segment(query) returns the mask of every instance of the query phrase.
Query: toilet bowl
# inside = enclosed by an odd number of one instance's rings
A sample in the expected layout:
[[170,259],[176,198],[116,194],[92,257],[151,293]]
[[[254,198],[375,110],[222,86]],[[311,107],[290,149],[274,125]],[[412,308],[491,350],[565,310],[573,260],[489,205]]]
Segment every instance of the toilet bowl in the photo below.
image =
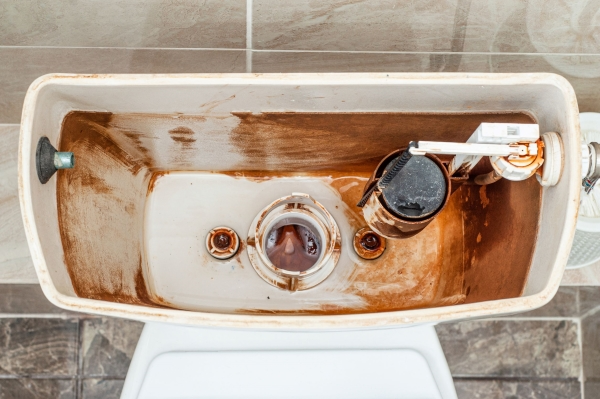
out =
[[[436,323],[510,314],[534,309],[547,303],[557,291],[573,240],[581,182],[581,160],[577,102],[571,85],[560,76],[549,74],[308,74],[226,75],[45,75],[31,85],[24,104],[20,141],[19,182],[22,213],[31,253],[42,288],[49,300],[61,308],[147,322],[125,382],[122,398],[259,397],[369,397],[456,398],[452,380],[433,327]],[[380,235],[378,256],[368,257],[356,249],[356,237],[371,226],[358,204],[373,171],[384,157],[414,141],[466,142],[481,123],[537,124],[539,131],[559,133],[563,161],[557,184],[543,187],[534,177],[521,181],[502,180],[482,186],[455,181],[445,195],[444,206],[415,235],[401,239]],[[37,144],[45,136],[57,151],[74,153],[74,168],[59,170],[44,184],[38,177]],[[293,253],[301,260],[291,265],[285,258]]]

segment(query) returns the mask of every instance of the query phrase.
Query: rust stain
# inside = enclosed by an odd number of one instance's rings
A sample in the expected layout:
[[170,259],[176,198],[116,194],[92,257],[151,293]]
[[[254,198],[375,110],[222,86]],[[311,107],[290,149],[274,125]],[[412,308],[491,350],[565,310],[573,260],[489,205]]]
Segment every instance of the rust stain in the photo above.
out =
[[484,185],[480,187],[479,191],[479,195],[482,207],[484,209],[489,205],[490,201],[488,197],[487,198],[486,189],[487,185]]
[[176,142],[181,144],[182,146],[187,147],[196,142],[196,138],[194,136],[195,132],[189,128],[180,126],[173,129],[169,130],[169,134],[172,140]]
[[367,225],[362,214],[362,209],[356,206],[362,195],[363,187],[367,180],[368,180],[369,174],[365,173],[357,173],[350,176],[345,176],[331,172],[328,174],[332,179],[330,185],[338,194],[346,206],[343,211],[350,225],[357,231]]
[[57,174],[57,207],[59,230],[63,246],[65,263],[75,292],[80,297],[123,303],[130,303],[148,306],[157,306],[150,299],[143,279],[140,240],[137,236],[141,230],[144,193],[144,183],[148,178],[144,161],[129,154],[111,138],[110,125],[112,114],[72,112],[64,118],[59,144],[60,151],[74,151],[78,166],[70,170],[59,170]]
[[147,192],[147,196],[148,196],[153,192],[157,182],[160,178],[164,176],[169,174],[171,172],[165,171],[161,171],[157,172],[153,172],[149,180]]
[[370,260],[375,259],[382,255],[384,253],[386,246],[386,239],[368,228],[363,228],[356,233],[353,242],[354,250],[361,258]]
[[334,170],[355,173],[371,173],[384,156],[394,149],[406,147],[411,140],[466,141],[482,121],[493,122],[532,123],[532,117],[524,113],[375,113],[318,113],[268,112],[256,114],[245,112],[233,113],[239,120],[238,126],[230,132],[230,142],[245,159],[238,167],[243,170],[301,171]]
[[[446,168],[439,158],[430,154],[426,154],[426,157],[435,162],[443,173],[446,186],[446,193],[444,201],[439,209],[425,219],[416,221],[397,218],[386,207],[385,203],[378,194],[377,190],[370,196],[363,209],[363,214],[367,222],[380,233],[391,238],[398,238],[402,239],[411,237],[417,234],[429,224],[445,207],[450,197],[451,193],[455,191],[463,184],[464,180],[462,179],[458,182],[454,182],[455,186],[451,187],[451,181]],[[382,175],[385,167],[393,157],[395,157],[406,149],[402,148],[394,151],[386,156],[378,165],[374,170],[368,181],[364,186],[362,195],[365,195],[374,186],[376,179]]]
[[529,270],[537,237],[542,188],[532,176],[525,181],[513,182],[504,179],[487,186],[463,185],[462,189],[467,191],[469,200],[464,206],[464,219],[465,283],[469,292],[467,303],[478,302],[497,299],[518,297],[522,294]]
[[[535,180],[531,178],[523,182],[502,181],[482,187],[464,183],[451,196],[445,209],[419,235],[403,240],[388,240],[385,252],[376,260],[356,262],[343,291],[358,296],[366,303],[361,308],[325,303],[316,308],[293,311],[266,309],[239,309],[237,313],[258,314],[343,314],[379,312],[476,302],[520,296],[524,287],[537,234],[541,189]],[[160,177],[190,162],[197,137],[192,129],[180,125],[196,126],[189,122],[202,116],[138,115],[134,118],[154,118],[166,126],[169,117],[171,125],[160,133],[172,139],[172,148],[181,159],[171,170],[160,170],[152,141],[158,137],[120,124],[126,117],[107,113],[74,112],[64,117],[59,150],[75,152],[78,163],[76,169],[57,172],[57,202],[60,232],[68,271],[77,296],[115,302],[170,307],[165,300],[148,291],[144,282],[141,241],[144,202]],[[229,141],[243,157],[237,170],[220,172],[231,176],[260,182],[279,177],[306,176],[324,179],[345,203],[343,212],[351,226],[357,231],[366,225],[361,209],[356,206],[369,175],[389,150],[403,147],[411,140],[464,141],[482,121],[528,123],[533,120],[524,113],[487,114],[413,114],[371,113],[365,114],[237,113],[238,125],[229,133]],[[241,242],[235,259],[241,266],[245,243]],[[484,161],[472,174],[479,174],[491,170]],[[519,234],[514,234],[515,225],[519,227]]]
[[245,250],[247,245],[244,241],[240,239],[239,248],[235,255],[234,255],[233,259],[237,262],[240,267],[240,268],[244,269],[244,265],[242,260],[241,257]]
[[351,282],[349,292],[359,295],[368,305],[361,312],[377,312],[436,306],[458,303],[465,299],[461,297],[463,272],[462,233],[462,212],[460,191],[451,196],[446,208],[419,234],[403,240],[387,240],[387,248],[381,257],[375,260],[362,262],[356,265],[354,274],[349,278]]
[[[256,309],[237,309],[235,313],[252,314],[305,314],[320,315],[365,313],[412,309],[436,306],[446,306],[465,302],[463,286],[464,267],[463,262],[463,217],[464,191],[459,190],[451,196],[447,206],[431,224],[420,234],[405,240],[387,240],[387,248],[379,259],[361,261],[353,265],[353,272],[347,279],[347,284],[344,293],[357,295],[363,299],[365,305],[357,307],[333,304],[323,304],[316,308],[296,310]],[[348,206],[347,218],[355,218],[356,225],[364,228],[366,224],[356,204],[362,193],[362,187],[367,178],[363,177],[349,176],[339,176],[329,181],[330,185],[344,200]]]

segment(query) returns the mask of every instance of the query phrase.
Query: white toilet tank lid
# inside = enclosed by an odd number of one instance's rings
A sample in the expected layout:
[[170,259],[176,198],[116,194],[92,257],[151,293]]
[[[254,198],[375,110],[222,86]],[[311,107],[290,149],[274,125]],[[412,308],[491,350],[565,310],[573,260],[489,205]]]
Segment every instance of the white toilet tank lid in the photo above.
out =
[[265,399],[276,398],[370,398],[442,399],[428,362],[419,352],[410,349],[364,350],[346,350],[298,350],[170,352],[159,355],[150,363],[139,394],[138,399],[255,398]]

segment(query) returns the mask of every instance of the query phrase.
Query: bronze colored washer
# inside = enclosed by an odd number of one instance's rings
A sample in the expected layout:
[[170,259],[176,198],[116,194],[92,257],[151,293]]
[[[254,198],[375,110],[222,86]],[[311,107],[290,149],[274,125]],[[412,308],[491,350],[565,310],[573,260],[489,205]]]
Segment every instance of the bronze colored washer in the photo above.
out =
[[385,250],[386,246],[386,239],[367,227],[365,227],[356,232],[353,242],[355,251],[363,259],[371,260],[379,258]]
[[206,247],[209,254],[215,258],[222,260],[228,259],[234,256],[239,249],[240,243],[239,237],[235,231],[227,227],[218,227],[211,230],[207,236],[206,241]]

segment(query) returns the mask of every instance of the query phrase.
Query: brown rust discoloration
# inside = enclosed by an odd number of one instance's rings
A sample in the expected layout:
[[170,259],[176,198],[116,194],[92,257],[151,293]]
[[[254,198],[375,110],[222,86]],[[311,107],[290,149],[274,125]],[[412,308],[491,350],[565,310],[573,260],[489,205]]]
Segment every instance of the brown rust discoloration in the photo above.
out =
[[484,209],[489,205],[490,201],[486,193],[487,189],[487,185],[484,185],[480,187],[479,192],[480,201],[482,208],[483,209]]
[[227,227],[218,227],[211,230],[206,237],[206,248],[210,255],[221,260],[229,259],[235,255],[239,251],[240,245],[240,240],[238,234],[233,230]]
[[[419,220],[414,220],[402,219],[394,215],[387,207],[380,191],[377,188],[369,198],[363,209],[363,214],[370,227],[378,233],[386,237],[394,239],[402,239],[411,237],[417,234],[425,228],[445,207],[449,199],[451,192],[450,176],[449,176],[446,168],[438,158],[431,154],[426,154],[425,156],[435,162],[444,176],[446,187],[446,194],[443,202],[439,209],[425,219]],[[391,160],[405,150],[404,147],[389,154],[381,161],[373,172],[365,186],[361,197],[365,195],[383,174],[386,166]]]
[[330,186],[338,193],[345,205],[343,211],[349,224],[353,227],[354,230],[358,230],[366,225],[363,215],[362,209],[356,206],[362,195],[363,188],[370,174],[365,173],[359,174],[359,173],[348,176],[341,174],[330,173],[328,174],[331,178]]
[[156,185],[159,179],[164,176],[169,174],[171,172],[165,171],[161,171],[157,172],[153,172],[149,180],[147,192],[147,196],[148,196],[153,192]]
[[112,140],[109,132],[112,115],[108,113],[82,113],[74,112],[67,115],[64,120],[59,145],[60,151],[73,151],[77,160],[77,167],[68,171],[59,170],[57,174],[57,206],[59,229],[63,246],[65,262],[76,294],[81,297],[124,303],[132,303],[153,306],[143,281],[141,244],[142,216],[147,177],[144,161],[130,155]]
[[[512,190],[498,189],[488,185],[485,190],[493,190],[495,196],[486,193],[485,210],[481,201],[481,187],[470,184],[461,185],[451,197],[446,207],[432,223],[419,234],[406,240],[388,240],[388,249],[378,260],[358,262],[354,267],[354,273],[348,277],[349,284],[344,292],[360,296],[366,303],[361,307],[350,307],[333,304],[324,304],[317,308],[300,310],[238,309],[238,313],[250,314],[315,315],[348,314],[380,312],[453,305],[468,302],[473,295],[479,295],[482,300],[502,299],[519,296],[524,288],[537,234],[541,189],[535,180],[531,178],[525,182],[510,182],[505,180],[501,183],[508,186],[515,183],[523,186]],[[527,215],[516,224],[522,226],[527,233],[527,237],[521,240],[519,234],[509,237],[511,249],[496,241],[505,239],[496,235],[485,248],[476,248],[486,237],[485,232],[472,234],[474,226],[485,228],[502,225],[511,225],[510,220],[505,219],[504,206],[506,202],[513,208],[509,213],[518,212]],[[347,190],[341,190],[354,176],[338,177],[329,184],[342,196]],[[352,199],[346,198],[349,208],[355,206],[360,193],[356,192]],[[483,282],[493,293],[484,293],[474,287]],[[364,223],[363,217],[351,210],[350,216],[357,217],[357,223]],[[485,261],[480,260],[483,256],[482,249],[486,250]],[[510,256],[505,256],[506,251],[512,251]],[[473,212],[475,206],[481,210]]]
[[231,142],[245,158],[241,168],[259,170],[292,171],[339,170],[354,173],[371,173],[384,156],[394,149],[406,147],[410,140],[450,141],[466,141],[482,121],[493,122],[533,123],[532,117],[524,113],[378,113],[312,113],[272,112],[256,114],[244,112],[233,114],[239,118],[239,124],[231,133],[230,138]]
[[353,245],[356,252],[361,258],[368,260],[376,259],[384,253],[386,246],[386,242],[385,238],[379,235],[370,229],[368,228],[362,228],[356,233],[353,241]]
[[187,147],[196,142],[195,133],[192,129],[182,126],[180,126],[173,129],[169,130],[169,134],[172,140],[176,142],[181,144],[182,146]]
[[[165,170],[199,170],[200,159],[194,146],[201,141],[199,123],[209,124],[216,119],[208,116],[143,115],[75,112],[65,117],[59,150],[75,152],[78,163],[76,169],[57,172],[57,197],[59,225],[67,267],[77,295],[94,299],[151,306],[168,306],[167,302],[147,290],[144,280],[141,250],[144,200]],[[357,262],[344,290],[364,299],[364,306],[351,308],[334,304],[323,304],[318,308],[294,311],[262,309],[238,310],[250,314],[340,314],[378,312],[439,306],[520,296],[525,283],[537,234],[541,189],[535,180],[531,178],[523,182],[501,181],[486,187],[483,196],[479,187],[464,183],[451,197],[445,209],[421,234],[403,241],[389,240],[386,252],[378,260]],[[465,141],[481,122],[532,123],[532,118],[525,114],[315,114],[269,113],[237,115],[238,120],[228,139],[242,156],[238,171],[223,171],[231,176],[261,181],[277,177],[306,176],[325,179],[347,206],[342,210],[350,225],[357,230],[366,225],[361,210],[356,206],[366,180],[377,164],[391,149],[404,147],[411,140]],[[490,172],[490,165],[484,161],[474,169],[473,174]],[[141,120],[149,120],[147,130],[135,124]],[[242,242],[235,259],[242,265],[240,257],[244,250]],[[179,129],[188,126],[192,133]],[[514,234],[515,225],[520,234]]]
[[241,257],[245,252],[245,250],[247,246],[246,242],[240,239],[239,247],[237,252],[236,253],[233,258],[242,269],[244,268],[244,264]]
[[496,299],[517,297],[522,294],[532,258],[538,231],[538,221],[541,204],[541,188],[536,179],[532,177],[524,181],[513,182],[503,179],[493,184],[485,186],[464,185],[462,189],[465,190],[464,213],[465,239],[465,286],[469,293],[466,301],[470,303]]
[[388,311],[423,307],[442,306],[451,302],[459,303],[461,300],[463,264],[462,241],[462,211],[460,194],[451,197],[446,208],[418,235],[402,240],[388,240],[385,253],[376,260],[362,262],[356,266],[354,274],[350,278],[350,291],[362,297],[368,305],[361,312],[371,312]]

